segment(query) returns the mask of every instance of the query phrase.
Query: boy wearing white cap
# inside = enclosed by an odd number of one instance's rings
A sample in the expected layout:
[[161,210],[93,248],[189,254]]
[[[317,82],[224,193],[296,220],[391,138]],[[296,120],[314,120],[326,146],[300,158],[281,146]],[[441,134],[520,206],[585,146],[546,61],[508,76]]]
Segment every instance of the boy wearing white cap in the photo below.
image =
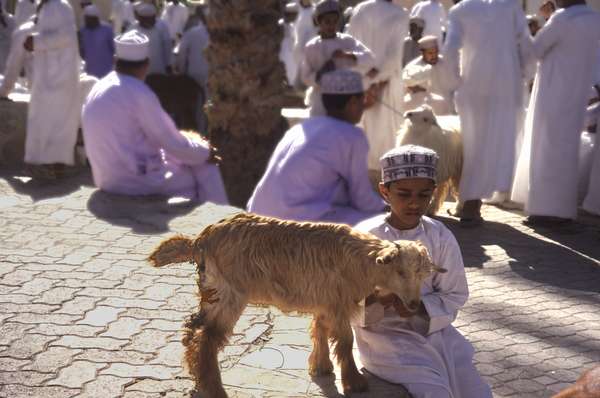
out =
[[128,29],[143,33],[149,40],[149,67],[148,74],[169,74],[172,72],[173,56],[173,44],[168,27],[165,22],[157,18],[157,10],[155,5],[139,1],[135,3],[134,10],[137,21]]
[[354,125],[360,121],[363,110],[363,88],[360,74],[347,70],[338,70],[322,75],[322,100],[328,116],[316,116],[288,130],[275,149],[265,172],[248,203],[248,211],[269,216],[300,221],[328,221],[352,225],[382,211],[385,205],[379,196],[372,189],[367,172],[368,143],[362,130]]
[[82,117],[87,154],[91,164],[95,184],[102,190],[124,195],[151,195],[182,196],[200,202],[228,203],[213,149],[207,142],[184,135],[177,130],[172,120],[161,106],[157,97],[144,82],[149,65],[149,39],[138,31],[130,31],[116,38],[116,69],[96,84],[87,98]]
[[305,102],[310,108],[310,116],[325,115],[325,110],[321,101],[320,76],[325,72],[337,69],[350,69],[371,77],[375,76],[377,72],[374,68],[375,60],[370,50],[352,36],[337,31],[342,16],[340,6],[337,0],[322,0],[315,6],[314,21],[318,28],[318,36],[312,38],[306,45],[304,49],[304,58],[300,66],[299,75],[302,82],[308,87]]
[[468,288],[460,248],[452,233],[440,222],[425,216],[435,188],[436,168],[438,157],[434,151],[423,147],[408,145],[391,150],[381,158],[382,180],[379,186],[380,192],[392,209],[390,213],[377,216],[358,224],[355,228],[387,240],[418,240],[426,245],[434,263],[446,269],[448,273],[438,273],[426,280],[422,288],[421,304],[417,312],[410,312],[396,295],[377,292],[365,299],[365,321],[354,324],[355,337],[363,365],[371,373],[392,383],[403,384],[414,398],[492,398],[491,391],[479,375],[472,362],[474,351],[472,346],[452,325],[458,311],[465,303],[468,297]]
[[100,14],[98,8],[94,5],[89,5],[84,8],[84,27],[79,31],[80,47],[80,52],[85,63],[85,70],[87,74],[100,78],[104,77],[113,69],[114,53],[114,35],[111,26],[105,23],[100,21]]

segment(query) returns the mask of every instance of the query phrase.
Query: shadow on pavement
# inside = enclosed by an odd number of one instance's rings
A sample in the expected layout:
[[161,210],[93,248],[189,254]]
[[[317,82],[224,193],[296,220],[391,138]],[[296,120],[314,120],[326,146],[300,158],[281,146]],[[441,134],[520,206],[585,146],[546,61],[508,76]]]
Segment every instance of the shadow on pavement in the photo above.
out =
[[490,262],[494,256],[494,262],[508,264],[513,272],[528,280],[556,287],[586,291],[600,292],[600,247],[598,228],[587,225],[577,225],[577,230],[571,230],[567,233],[549,230],[535,230],[542,237],[538,238],[523,232],[508,224],[486,221],[483,226],[476,228],[461,228],[457,220],[443,217],[437,217],[453,231],[461,247],[466,267],[486,268],[486,264],[493,266]]
[[73,170],[69,176],[54,180],[48,180],[34,179],[25,175],[25,173],[13,169],[11,170],[4,170],[0,171],[0,178],[4,179],[10,186],[17,193],[29,196],[34,202],[52,198],[66,196],[76,191],[82,186],[93,186],[91,175],[88,170],[82,169]]
[[158,234],[169,231],[169,222],[174,218],[190,213],[199,204],[194,202],[189,202],[174,204],[168,202],[169,198],[160,196],[133,196],[119,195],[105,192],[97,189],[90,197],[87,203],[88,210],[98,218],[115,225],[125,226],[131,228],[134,232],[142,234]]
[[[362,393],[353,393],[350,395],[354,398],[411,398],[411,396],[402,385],[389,383],[371,374],[363,368],[362,372],[368,380],[369,386],[369,391]],[[312,377],[312,381],[321,389],[320,393],[329,398],[341,398],[346,397],[338,389],[335,382],[335,375]]]

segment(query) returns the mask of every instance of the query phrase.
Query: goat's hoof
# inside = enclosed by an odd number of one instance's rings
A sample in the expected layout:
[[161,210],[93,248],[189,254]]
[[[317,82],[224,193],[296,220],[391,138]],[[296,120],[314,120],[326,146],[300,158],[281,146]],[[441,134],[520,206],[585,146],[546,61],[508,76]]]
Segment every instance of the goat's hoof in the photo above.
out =
[[319,376],[324,376],[328,375],[333,374],[334,370],[333,362],[329,361],[327,362],[314,365],[310,364],[309,367],[309,374],[316,377]]
[[367,379],[364,375],[360,374],[356,374],[347,380],[342,380],[342,384],[344,392],[344,394],[365,392],[368,391],[369,387]]

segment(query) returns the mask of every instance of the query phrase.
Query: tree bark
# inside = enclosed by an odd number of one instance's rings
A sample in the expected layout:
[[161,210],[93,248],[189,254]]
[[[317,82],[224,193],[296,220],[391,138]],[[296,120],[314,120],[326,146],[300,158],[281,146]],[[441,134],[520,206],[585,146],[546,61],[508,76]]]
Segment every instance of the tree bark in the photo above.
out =
[[223,160],[221,170],[231,204],[244,207],[253,190],[263,173],[274,147],[288,127],[280,112],[285,102],[286,83],[285,70],[278,56],[283,33],[278,21],[282,15],[279,0],[209,0],[210,12],[207,18],[207,27],[212,41],[206,52],[210,68],[208,83],[209,102],[206,108],[209,125],[209,138],[212,144],[217,147]]

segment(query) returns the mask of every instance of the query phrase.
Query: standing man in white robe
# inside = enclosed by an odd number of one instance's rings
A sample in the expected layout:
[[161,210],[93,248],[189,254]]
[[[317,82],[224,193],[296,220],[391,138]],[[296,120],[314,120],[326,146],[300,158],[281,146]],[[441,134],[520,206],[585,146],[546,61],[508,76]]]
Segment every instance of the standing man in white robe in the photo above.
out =
[[[600,130],[600,102],[596,102],[593,106],[588,107],[586,119],[589,131],[594,131],[596,135],[592,164],[592,166],[588,190],[582,205],[583,209],[593,214],[600,215],[600,140],[597,138]],[[597,86],[600,94],[600,87]]]
[[288,85],[294,87],[296,80],[299,66],[294,56],[294,46],[295,40],[294,33],[295,21],[298,11],[298,6],[295,2],[286,4],[285,6],[283,18],[280,22],[282,26],[284,33],[280,48],[279,57],[285,68]]
[[480,211],[482,199],[491,197],[495,191],[503,192],[507,196],[512,184],[514,170],[518,119],[523,107],[523,78],[522,65],[519,49],[524,52],[530,45],[530,37],[525,15],[519,4],[511,0],[464,0],[450,9],[448,31],[445,47],[445,59],[457,72],[459,61],[462,82],[455,95],[455,104],[462,125],[464,161],[459,191],[460,199],[465,205],[457,214],[464,225],[479,225],[482,221]]
[[342,14],[337,0],[321,0],[315,8],[314,18],[319,28],[319,35],[309,41],[304,50],[304,58],[299,71],[301,80],[308,88],[306,93],[305,104],[310,108],[310,116],[324,115],[325,111],[321,102],[321,94],[319,86],[320,77],[322,73],[336,69],[352,69],[371,78],[375,77],[378,73],[374,66],[375,60],[370,50],[352,36],[337,31]]
[[189,11],[187,7],[179,2],[179,0],[169,0],[169,4],[166,5],[163,11],[161,18],[167,25],[174,45],[179,42],[183,34],[183,31],[189,17]]
[[424,281],[421,291],[421,304],[416,312],[410,312],[396,295],[378,291],[366,298],[362,321],[354,322],[354,332],[362,363],[369,372],[389,382],[404,385],[414,398],[492,398],[491,392],[473,364],[474,347],[451,325],[468,299],[468,287],[460,248],[452,233],[440,222],[425,216],[435,188],[437,154],[432,150],[418,146],[408,145],[394,149],[382,157],[382,178],[379,186],[380,192],[391,207],[391,212],[367,220],[354,227],[360,231],[373,234],[379,238],[392,241],[401,240],[419,241],[425,245],[434,263],[448,272],[436,273]]
[[80,60],[78,48],[77,33],[74,14],[68,2],[64,0],[47,0],[41,3],[34,32],[25,39],[24,48],[33,53],[33,66],[34,74],[28,111],[25,161],[30,167],[34,175],[42,175],[52,178],[59,176],[64,165],[74,165],[74,152],[81,109],[79,99],[79,82]]
[[[304,58],[304,48],[309,41],[319,33],[313,19],[314,7],[311,0],[299,0],[297,5],[299,5],[297,18],[294,24],[294,59],[298,69]],[[299,82],[297,80],[294,84]]]
[[577,217],[577,183],[580,134],[584,127],[584,117],[589,93],[595,74],[597,49],[600,43],[600,15],[589,8],[583,0],[562,0],[557,3],[564,8],[554,13],[545,26],[538,32],[533,42],[533,52],[540,62],[525,126],[525,144],[519,160],[515,190],[523,195],[513,197],[515,201],[524,202],[529,224],[553,226],[566,223]]
[[16,26],[15,23],[14,17],[3,10],[2,6],[0,6],[0,73],[3,73],[9,53],[11,45],[11,38]]
[[423,34],[425,36],[433,35],[437,38],[440,49],[444,41],[444,34],[447,22],[447,15],[443,5],[442,5],[440,0],[423,0],[414,5],[409,16],[422,18],[425,22],[425,28]]
[[354,125],[360,121],[363,110],[363,90],[361,74],[348,70],[338,70],[324,74],[322,78],[323,102],[328,115],[313,117],[287,131],[275,149],[265,172],[248,203],[248,211],[263,215],[299,221],[326,221],[352,225],[382,211],[385,204],[373,190],[367,174],[368,143],[362,130]]
[[419,56],[420,56],[420,51],[418,41],[423,37],[423,33],[425,25],[424,19],[415,17],[411,17],[409,21],[409,35],[405,38],[404,42],[403,57],[402,66],[405,66],[411,61]]
[[228,202],[214,152],[208,143],[199,138],[184,135],[177,130],[173,121],[161,106],[157,97],[143,81],[148,69],[149,39],[137,31],[131,31],[115,38],[116,56],[116,69],[97,83],[88,96],[82,115],[84,137],[95,183],[100,189],[117,194],[182,196],[198,202],[208,201],[223,204]]
[[135,7],[135,13],[137,20],[129,29],[141,32],[150,39],[150,55],[149,53],[150,64],[148,74],[168,74],[172,73],[173,43],[170,35],[168,26],[161,20],[156,18],[157,10],[153,4],[143,3],[138,3]]
[[379,169],[379,160],[382,155],[394,146],[397,131],[403,123],[403,113],[404,85],[402,81],[402,66],[404,43],[400,38],[407,37],[409,17],[407,11],[390,0],[368,0],[356,6],[346,32],[362,43],[371,50],[375,59],[374,66],[379,72],[375,78],[367,82],[371,85],[376,101],[364,112],[361,124],[369,142],[370,149],[368,161],[369,170],[376,173]]
[[15,23],[17,27],[21,25],[31,18],[35,14],[37,5],[35,0],[18,0],[15,10]]
[[31,87],[33,79],[33,54],[25,49],[24,45],[26,38],[34,32],[35,26],[33,18],[23,24],[14,31],[11,39],[12,45],[6,62],[6,66],[4,70],[4,78],[0,87],[0,98],[6,98],[13,89],[18,80],[22,70],[24,70],[27,81],[27,87]]

